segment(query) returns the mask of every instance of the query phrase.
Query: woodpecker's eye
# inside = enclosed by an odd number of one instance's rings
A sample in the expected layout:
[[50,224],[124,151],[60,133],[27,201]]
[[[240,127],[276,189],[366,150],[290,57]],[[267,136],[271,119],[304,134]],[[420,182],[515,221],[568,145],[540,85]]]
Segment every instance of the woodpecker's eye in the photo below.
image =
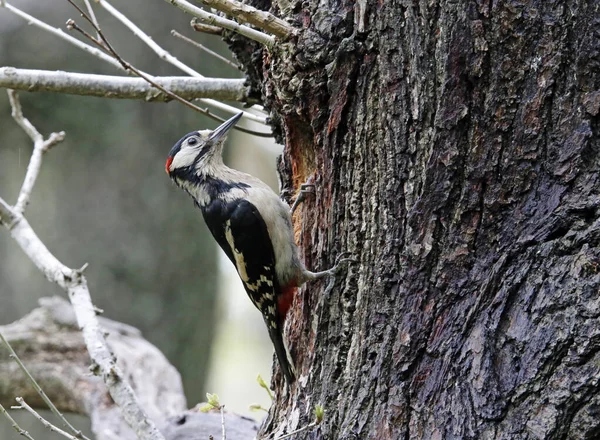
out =
[[188,143],[188,145],[192,146],[197,144],[198,142],[197,138],[190,138],[187,143]]

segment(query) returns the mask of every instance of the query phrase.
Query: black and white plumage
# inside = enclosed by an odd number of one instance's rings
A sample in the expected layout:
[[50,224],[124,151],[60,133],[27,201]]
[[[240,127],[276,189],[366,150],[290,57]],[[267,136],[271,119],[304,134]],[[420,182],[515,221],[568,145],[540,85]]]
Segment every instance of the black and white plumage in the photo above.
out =
[[283,373],[289,385],[295,381],[295,374],[283,341],[283,324],[297,287],[310,280],[334,275],[337,267],[326,271],[314,273],[307,270],[299,258],[297,247],[294,240],[290,209],[269,186],[253,176],[227,167],[222,160],[222,151],[226,134],[241,117],[241,113],[226,121],[214,131],[204,130],[189,133],[180,139],[170,151],[166,164],[166,171],[176,184],[190,195],[201,210],[207,226],[218,243],[235,266],[247,293],[254,305],[261,311]]

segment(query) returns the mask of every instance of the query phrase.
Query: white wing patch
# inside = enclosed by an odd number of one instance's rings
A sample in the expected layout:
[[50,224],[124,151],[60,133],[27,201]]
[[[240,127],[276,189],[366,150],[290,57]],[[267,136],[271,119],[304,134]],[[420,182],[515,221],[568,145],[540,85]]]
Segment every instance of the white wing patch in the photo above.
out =
[[233,235],[231,229],[230,220],[227,220],[225,226],[225,236],[234,256],[236,266],[239,275],[243,282],[250,288],[248,283],[249,279],[246,269],[246,265],[243,254],[238,250],[235,246]]

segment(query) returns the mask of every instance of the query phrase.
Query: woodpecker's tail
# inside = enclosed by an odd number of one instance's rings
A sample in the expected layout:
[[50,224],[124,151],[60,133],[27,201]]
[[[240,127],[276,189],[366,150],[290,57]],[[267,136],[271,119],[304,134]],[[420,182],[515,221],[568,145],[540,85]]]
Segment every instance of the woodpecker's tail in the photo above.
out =
[[275,327],[271,325],[269,321],[265,319],[268,329],[270,338],[274,346],[276,355],[281,369],[288,385],[291,385],[296,379],[293,365],[291,361],[291,356],[289,356],[283,340],[282,329],[280,326]]

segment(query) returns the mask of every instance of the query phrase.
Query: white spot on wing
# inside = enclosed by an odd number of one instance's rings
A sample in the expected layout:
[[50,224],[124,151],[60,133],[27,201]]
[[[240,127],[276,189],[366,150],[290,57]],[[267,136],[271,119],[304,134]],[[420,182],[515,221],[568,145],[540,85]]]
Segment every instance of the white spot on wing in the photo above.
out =
[[231,230],[230,221],[231,220],[227,220],[225,227],[225,236],[228,243],[232,251],[239,276],[249,289],[253,291],[255,290],[254,285],[248,283],[249,279],[243,254],[236,249],[233,235]]

